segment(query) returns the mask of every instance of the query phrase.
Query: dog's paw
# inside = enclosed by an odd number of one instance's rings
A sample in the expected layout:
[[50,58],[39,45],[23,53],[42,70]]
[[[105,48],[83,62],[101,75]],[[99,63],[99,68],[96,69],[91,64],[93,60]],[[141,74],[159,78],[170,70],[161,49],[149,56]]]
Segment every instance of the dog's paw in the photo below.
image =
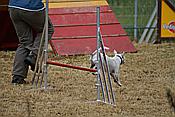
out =
[[94,75],[95,75],[99,74],[96,72],[91,73]]
[[121,88],[122,85],[120,81],[114,80],[115,84],[116,82]]

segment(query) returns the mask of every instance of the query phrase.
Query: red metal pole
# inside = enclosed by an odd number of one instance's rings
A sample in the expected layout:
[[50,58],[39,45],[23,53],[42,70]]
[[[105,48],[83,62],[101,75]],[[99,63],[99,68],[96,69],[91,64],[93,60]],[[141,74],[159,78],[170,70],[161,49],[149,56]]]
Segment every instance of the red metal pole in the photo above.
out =
[[93,72],[97,72],[97,70],[95,69],[83,68],[84,67],[75,66],[67,64],[60,63],[52,61],[47,61],[47,64],[49,64],[63,67],[71,68],[80,70],[85,71]]

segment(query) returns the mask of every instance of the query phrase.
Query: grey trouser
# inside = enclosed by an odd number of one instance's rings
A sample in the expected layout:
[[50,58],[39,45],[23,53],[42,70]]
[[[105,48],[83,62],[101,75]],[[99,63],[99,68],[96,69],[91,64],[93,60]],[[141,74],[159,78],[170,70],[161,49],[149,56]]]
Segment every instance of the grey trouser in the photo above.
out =
[[[39,11],[27,11],[13,8],[9,8],[9,13],[14,26],[19,40],[19,44],[15,55],[13,68],[12,75],[18,75],[24,78],[28,77],[27,76],[28,70],[28,64],[27,66],[24,62],[24,60],[29,54],[31,52],[37,55],[38,50],[40,43],[41,38],[45,22],[45,10]],[[53,26],[49,18],[49,30],[48,28],[49,36],[49,40],[52,37],[54,30]]]

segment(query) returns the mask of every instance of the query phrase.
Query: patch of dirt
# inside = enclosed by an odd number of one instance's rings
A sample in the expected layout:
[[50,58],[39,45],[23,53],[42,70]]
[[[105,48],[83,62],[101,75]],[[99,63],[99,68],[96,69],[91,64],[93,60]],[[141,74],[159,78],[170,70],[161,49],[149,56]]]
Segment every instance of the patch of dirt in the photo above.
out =
[[[138,50],[138,53],[125,53],[125,64],[121,66],[120,72],[120,76],[122,87],[118,87],[112,80],[113,88],[115,93],[116,101],[116,106],[113,106],[106,104],[96,102],[97,94],[96,86],[95,85],[97,77],[88,72],[76,70],[54,66],[49,65],[48,78],[49,87],[53,87],[45,91],[37,89],[30,89],[32,85],[31,84],[21,85],[11,85],[11,74],[13,62],[14,54],[16,52],[9,52],[0,51],[0,117],[49,117],[118,117],[173,117],[174,115],[168,100],[166,93],[167,89],[172,89],[170,90],[175,91],[175,43],[164,43],[155,45],[149,44],[135,45]],[[78,66],[88,67],[90,66],[89,55],[83,56],[74,56],[60,57],[56,57],[53,59],[62,63],[70,64]],[[32,71],[29,71],[28,78],[26,79],[29,83],[32,79]]]

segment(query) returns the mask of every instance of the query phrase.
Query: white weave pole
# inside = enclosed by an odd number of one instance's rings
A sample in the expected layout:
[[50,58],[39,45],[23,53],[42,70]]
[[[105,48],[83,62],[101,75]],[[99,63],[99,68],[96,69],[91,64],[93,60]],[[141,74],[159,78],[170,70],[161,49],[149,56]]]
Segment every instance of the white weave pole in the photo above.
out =
[[100,101],[100,86],[101,88],[100,83],[100,59],[99,58],[100,48],[99,37],[100,39],[98,32],[99,34],[100,27],[99,29],[100,25],[100,7],[98,7],[96,8],[97,12],[96,18],[97,20],[97,33],[96,31],[97,35],[96,33],[97,39],[97,62],[98,60],[97,67],[97,84],[96,82],[97,90],[97,101]]
[[[106,68],[105,66],[108,80],[108,84],[109,84],[110,91],[108,90],[107,89],[107,93],[110,92],[110,95],[108,97],[109,101],[107,102],[110,104],[115,105],[115,96],[113,91],[111,79],[109,69],[109,65],[106,57],[106,53],[104,47],[104,45],[102,37],[101,32],[99,32],[100,38],[100,42],[101,46],[102,50],[101,48],[103,56],[105,64]],[[104,75],[103,77],[105,78]],[[107,88],[107,85],[106,86]]]
[[[44,40],[45,36],[44,38],[45,32],[45,24],[44,26],[41,38],[40,43],[39,50],[38,50],[36,62],[34,72],[32,79],[32,83],[33,87],[36,87],[37,89],[37,83],[35,82],[36,78],[37,74],[38,76],[38,79],[36,80],[39,80],[40,73],[41,71],[42,64],[43,63],[39,64],[40,55],[44,56],[43,55],[43,46]],[[37,72],[38,66],[40,69],[38,70]],[[36,73],[38,72],[39,74]],[[42,74],[43,76],[43,73]],[[39,66],[40,65],[40,67]]]
[[[105,103],[110,104],[115,106],[115,99],[114,92],[113,92],[111,80],[109,71],[109,67],[108,62],[106,58],[106,53],[104,47],[104,45],[102,37],[100,30],[100,7],[98,7],[96,8],[97,12],[97,62],[98,60],[97,67],[97,101],[101,101]],[[100,51],[101,49],[103,57],[102,55],[101,57]],[[103,64],[102,62],[102,56],[104,59]],[[101,98],[100,91],[102,94],[102,101]],[[109,89],[108,87],[109,84]],[[107,73],[107,77],[106,75]],[[103,81],[102,79],[103,77]],[[103,84],[104,82],[104,86]],[[107,97],[107,101],[106,99]]]
[[49,5],[49,0],[46,0],[46,4],[45,15],[45,26],[46,26],[45,30],[46,28],[45,33],[45,39],[44,54],[44,67],[43,65],[44,69],[43,67],[44,71],[43,70],[44,73],[44,89],[47,89],[47,81],[48,71],[47,67],[48,67],[47,63],[48,55],[48,11],[49,7],[48,3]]
[[[97,67],[97,85],[96,83],[97,87],[97,101],[107,102],[106,101],[104,87],[102,80],[102,76],[100,75],[102,71],[104,78],[105,76],[104,69],[102,65],[102,59],[100,53],[100,34],[99,36],[100,28],[100,7],[98,7],[96,8],[97,16],[97,62],[98,60]],[[103,91],[102,92],[102,99],[100,99],[100,91]],[[108,91],[107,93],[108,101],[109,101]],[[107,88],[106,85],[106,81],[105,84],[105,89]],[[102,70],[101,71],[100,66],[102,66]],[[101,90],[99,89],[101,88]]]

